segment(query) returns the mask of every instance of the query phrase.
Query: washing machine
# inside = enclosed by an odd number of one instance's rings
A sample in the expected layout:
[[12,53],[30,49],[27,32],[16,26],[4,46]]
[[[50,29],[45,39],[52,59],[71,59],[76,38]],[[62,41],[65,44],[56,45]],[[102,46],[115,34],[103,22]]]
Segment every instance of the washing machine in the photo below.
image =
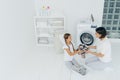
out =
[[78,24],[77,27],[77,45],[81,44],[85,44],[89,46],[92,45],[94,45],[96,41],[95,33],[95,29],[98,27],[96,25],[86,24]]

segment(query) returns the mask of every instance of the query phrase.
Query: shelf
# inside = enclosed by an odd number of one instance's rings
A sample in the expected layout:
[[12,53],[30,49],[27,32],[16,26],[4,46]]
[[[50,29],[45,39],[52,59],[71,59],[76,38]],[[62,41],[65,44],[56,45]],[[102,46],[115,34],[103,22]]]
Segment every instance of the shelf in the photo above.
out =
[[44,47],[42,46],[49,47],[54,47],[54,44],[37,44],[37,46],[41,46]]
[[54,44],[54,39],[56,31],[57,32],[63,32],[64,30],[64,24],[65,26],[64,22],[65,22],[64,16],[35,16],[34,18],[34,22],[36,37],[36,41],[38,46],[39,46],[43,45],[41,46],[45,45],[48,46],[46,45],[50,46]]
[[37,35],[37,37],[54,37],[52,35],[48,34],[39,34],[41,35]]
[[37,22],[36,25],[36,27],[41,28],[48,28],[47,22]]
[[60,15],[62,16],[34,16],[34,18],[45,18],[43,19],[48,18],[64,18],[64,16]]

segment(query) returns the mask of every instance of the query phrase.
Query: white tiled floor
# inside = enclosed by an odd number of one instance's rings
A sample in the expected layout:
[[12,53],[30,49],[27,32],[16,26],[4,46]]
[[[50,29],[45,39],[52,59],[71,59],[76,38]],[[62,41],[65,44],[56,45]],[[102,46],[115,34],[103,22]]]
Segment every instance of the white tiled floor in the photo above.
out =
[[[63,54],[55,52],[55,49],[53,48],[40,47],[36,47],[36,49],[31,52],[29,52],[23,55],[19,56],[0,56],[0,80],[70,80],[69,72],[70,71],[66,69],[63,63]],[[95,71],[89,71],[87,75],[86,75],[83,79],[79,77],[81,76],[75,73],[72,74],[71,80],[119,80],[120,78],[119,73],[120,75],[120,64],[119,60],[120,60],[119,56],[120,56],[119,44],[113,44],[112,47],[113,61],[114,71],[110,72],[106,72],[100,71],[101,72]]]

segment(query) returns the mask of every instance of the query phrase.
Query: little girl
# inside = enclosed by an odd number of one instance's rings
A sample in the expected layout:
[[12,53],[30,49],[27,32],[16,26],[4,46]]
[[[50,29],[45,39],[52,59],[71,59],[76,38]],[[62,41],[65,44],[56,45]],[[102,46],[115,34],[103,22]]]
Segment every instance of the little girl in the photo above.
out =
[[72,39],[71,34],[67,33],[65,33],[64,36],[65,43],[63,47],[64,51],[64,60],[67,67],[71,70],[71,69],[83,75],[87,74],[86,73],[86,68],[81,65],[79,65],[75,59],[74,60],[73,56],[79,53],[81,53],[83,52],[79,50],[75,50],[73,45],[71,41],[72,41]]

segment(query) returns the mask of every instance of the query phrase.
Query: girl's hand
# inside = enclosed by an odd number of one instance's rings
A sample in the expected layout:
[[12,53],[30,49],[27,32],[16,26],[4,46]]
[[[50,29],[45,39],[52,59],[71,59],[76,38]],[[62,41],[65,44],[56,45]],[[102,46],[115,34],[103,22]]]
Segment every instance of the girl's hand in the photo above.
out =
[[89,49],[96,49],[96,46],[88,46]]
[[83,50],[78,50],[77,52],[80,54],[84,52]]

